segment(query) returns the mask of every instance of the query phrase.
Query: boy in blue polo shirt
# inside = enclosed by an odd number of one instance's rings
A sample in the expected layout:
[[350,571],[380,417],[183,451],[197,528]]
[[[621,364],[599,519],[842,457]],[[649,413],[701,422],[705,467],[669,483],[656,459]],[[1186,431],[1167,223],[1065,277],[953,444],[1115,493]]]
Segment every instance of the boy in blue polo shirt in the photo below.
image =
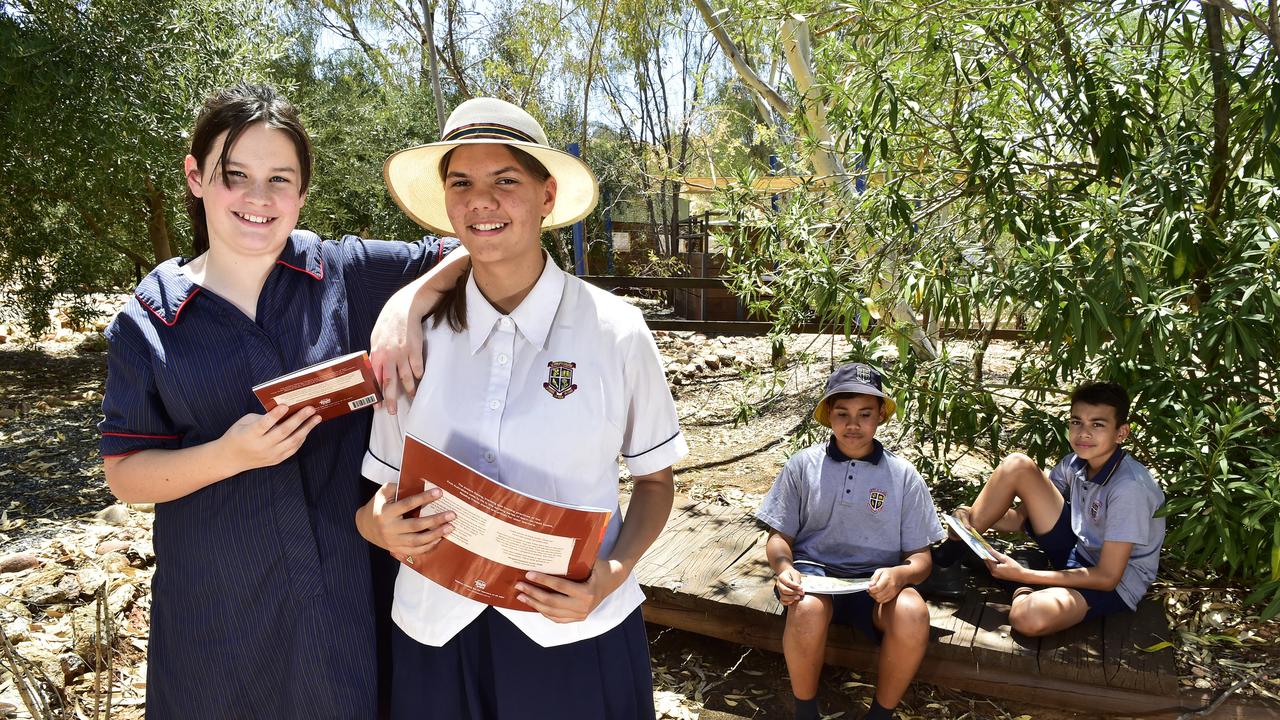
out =
[[[928,607],[912,586],[928,577],[932,564],[929,546],[945,536],[926,484],[910,463],[885,449],[874,437],[877,427],[894,413],[895,404],[883,391],[881,375],[864,364],[848,364],[837,369],[828,380],[825,392],[814,411],[814,420],[832,429],[831,439],[798,452],[788,460],[756,515],[771,528],[765,551],[775,578],[775,591],[787,612],[782,644],[795,700],[796,720],[818,720],[817,693],[830,622],[855,626],[881,645],[875,701],[865,718],[890,718],[923,660],[929,635]],[[872,579],[867,592],[831,595],[804,592],[801,575]]]
[[1089,618],[1134,610],[1156,575],[1166,520],[1155,516],[1165,497],[1147,469],[1120,446],[1130,432],[1128,417],[1130,399],[1124,388],[1114,383],[1091,382],[1072,392],[1068,439],[1073,450],[1046,474],[1031,458],[1018,453],[1005,458],[982,489],[972,507],[959,507],[954,515],[977,531],[1027,532],[1047,555],[1054,570],[1030,570],[1002,553],[988,566],[994,578],[1044,588],[1018,587],[1010,609],[1010,626],[1026,635],[1039,636],[1069,628]]

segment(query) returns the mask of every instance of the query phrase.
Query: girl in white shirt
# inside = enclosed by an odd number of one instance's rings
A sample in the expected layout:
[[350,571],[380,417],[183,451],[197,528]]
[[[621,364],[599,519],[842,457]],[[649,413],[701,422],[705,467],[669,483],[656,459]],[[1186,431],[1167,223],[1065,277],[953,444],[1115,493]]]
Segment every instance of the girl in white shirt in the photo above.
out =
[[647,642],[639,607],[644,598],[631,570],[665,525],[673,499],[672,465],[687,453],[655,344],[637,309],[559,270],[540,247],[541,231],[574,223],[592,211],[599,193],[593,174],[580,160],[548,147],[542,128],[523,110],[494,98],[463,102],[449,118],[442,141],[393,154],[384,169],[389,189],[406,213],[433,232],[457,236],[472,256],[472,269],[425,323],[426,371],[434,379],[395,415],[378,412],[362,472],[385,487],[356,514],[359,530],[369,541],[418,563],[430,563],[432,548],[451,532],[452,513],[431,513],[438,490],[395,501],[404,432],[408,431],[494,479],[542,499],[618,510],[618,457],[622,455],[635,481],[625,520],[615,511],[590,578],[581,582],[530,572],[518,589],[528,611],[496,609],[442,587],[402,566],[392,612],[395,624],[392,714],[394,718],[503,719],[508,718],[652,718],[654,714]]

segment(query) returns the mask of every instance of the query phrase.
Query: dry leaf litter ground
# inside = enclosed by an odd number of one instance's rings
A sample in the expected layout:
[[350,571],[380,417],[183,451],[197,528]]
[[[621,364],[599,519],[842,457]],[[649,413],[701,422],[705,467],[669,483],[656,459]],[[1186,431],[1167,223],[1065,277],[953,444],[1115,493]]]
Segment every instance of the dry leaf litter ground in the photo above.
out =
[[[104,718],[109,700],[111,717],[126,719],[143,716],[149,588],[155,557],[150,543],[151,507],[116,505],[103,480],[96,431],[106,364],[101,330],[124,296],[98,297],[103,319],[86,328],[74,328],[58,310],[51,311],[55,329],[42,337],[30,338],[0,316],[0,623],[7,646],[0,642],[0,717],[30,718],[22,690],[39,713],[42,701],[50,709],[45,717]],[[792,448],[788,439],[811,407],[832,364],[848,347],[830,337],[800,336],[788,340],[784,362],[775,369],[766,338],[707,338],[691,333],[660,333],[658,339],[693,454],[678,468],[678,491],[693,498],[750,509],[756,506]],[[1177,634],[1167,639],[1176,655],[1182,684],[1213,694],[1235,687],[1237,695],[1274,699],[1280,690],[1275,671],[1280,665],[1280,623],[1263,623],[1240,603],[1247,591],[1194,570],[1172,569],[1153,591],[1164,603]],[[791,704],[782,656],[651,625],[656,701],[662,719],[788,718]],[[1077,716],[1051,709],[1008,703],[917,683],[906,696],[900,718],[1000,718],[1052,720]],[[859,718],[873,693],[874,676],[828,667],[821,695],[828,718]],[[965,457],[957,457],[958,470],[977,481],[987,469]],[[1000,345],[987,355],[995,370],[1008,363],[1015,349]],[[890,424],[884,436],[894,446],[895,428]]]

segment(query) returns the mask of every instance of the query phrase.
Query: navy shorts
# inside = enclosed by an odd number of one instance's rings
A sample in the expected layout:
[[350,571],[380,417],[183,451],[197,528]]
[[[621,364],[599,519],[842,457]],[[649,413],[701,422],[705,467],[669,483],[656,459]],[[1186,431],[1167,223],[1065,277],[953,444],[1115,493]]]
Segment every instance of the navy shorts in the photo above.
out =
[[[1080,554],[1071,521],[1071,501],[1064,501],[1063,509],[1055,525],[1047,534],[1037,535],[1032,528],[1029,521],[1025,524],[1024,529],[1046,555],[1053,568],[1062,570],[1094,566]],[[1085,620],[1117,613],[1133,611],[1116,591],[1103,591],[1079,588],[1071,588],[1083,596],[1088,606],[1088,610]]]
[[[877,645],[881,643],[883,635],[874,623],[874,611],[877,604],[867,591],[853,593],[829,595],[833,604],[832,623],[853,627]],[[797,560],[792,563],[801,574],[852,579],[871,577],[871,573],[850,574],[833,572],[825,566],[805,560]],[[775,585],[775,596],[779,595]]]
[[588,718],[603,720],[653,720],[655,713],[648,641],[640,608],[614,628],[596,637],[554,647],[540,647],[494,608],[489,608],[440,648],[421,644],[394,626],[391,718],[422,720],[558,720],[564,718]]

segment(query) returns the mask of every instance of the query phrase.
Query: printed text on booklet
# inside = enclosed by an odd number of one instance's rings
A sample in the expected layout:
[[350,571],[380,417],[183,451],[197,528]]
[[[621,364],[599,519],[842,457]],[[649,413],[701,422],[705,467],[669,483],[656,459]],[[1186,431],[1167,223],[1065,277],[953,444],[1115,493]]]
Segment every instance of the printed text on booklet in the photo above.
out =
[[382,399],[367,352],[360,351],[312,365],[253,387],[253,391],[268,412],[279,405],[288,405],[290,415],[308,406],[314,407],[323,421],[373,405]]

